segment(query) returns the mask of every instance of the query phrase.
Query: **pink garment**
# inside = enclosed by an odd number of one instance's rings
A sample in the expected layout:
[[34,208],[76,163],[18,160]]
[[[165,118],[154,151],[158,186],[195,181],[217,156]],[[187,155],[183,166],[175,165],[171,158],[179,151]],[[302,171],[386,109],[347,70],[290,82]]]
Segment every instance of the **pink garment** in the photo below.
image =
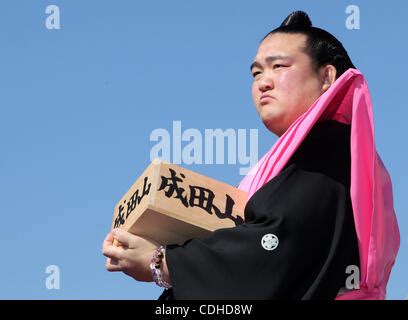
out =
[[247,191],[250,197],[261,187],[271,179],[278,175],[316,122],[324,120],[334,120],[351,125],[351,185],[350,192],[358,241],[360,260],[360,289],[348,291],[338,295],[336,299],[385,299],[387,282],[399,248],[400,238],[398,226],[393,206],[393,195],[390,177],[376,150],[374,139],[374,132],[372,106],[370,95],[366,82],[362,73],[355,69],[349,69],[337,79],[334,83],[324,94],[320,96],[306,112],[296,120],[242,180],[238,188]]

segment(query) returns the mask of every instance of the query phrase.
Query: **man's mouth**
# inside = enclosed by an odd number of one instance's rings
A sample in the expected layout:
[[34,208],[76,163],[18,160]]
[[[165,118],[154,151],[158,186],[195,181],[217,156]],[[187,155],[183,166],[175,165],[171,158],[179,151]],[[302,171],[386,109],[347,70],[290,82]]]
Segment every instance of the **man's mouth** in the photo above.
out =
[[268,94],[262,94],[259,100],[260,105],[261,104],[265,104],[269,102],[273,99],[275,99],[274,97]]

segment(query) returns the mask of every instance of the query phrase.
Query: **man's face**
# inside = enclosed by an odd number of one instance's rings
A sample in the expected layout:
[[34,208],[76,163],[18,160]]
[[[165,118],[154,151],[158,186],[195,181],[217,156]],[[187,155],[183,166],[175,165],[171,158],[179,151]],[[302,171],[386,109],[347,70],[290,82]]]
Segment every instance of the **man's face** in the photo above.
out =
[[258,49],[252,68],[252,73],[254,77],[252,88],[253,100],[257,111],[266,127],[280,137],[296,119],[303,114],[324,91],[322,88],[323,83],[319,75],[312,67],[312,62],[310,58],[303,50],[307,39],[305,35],[301,34],[291,34],[275,33],[263,40]]

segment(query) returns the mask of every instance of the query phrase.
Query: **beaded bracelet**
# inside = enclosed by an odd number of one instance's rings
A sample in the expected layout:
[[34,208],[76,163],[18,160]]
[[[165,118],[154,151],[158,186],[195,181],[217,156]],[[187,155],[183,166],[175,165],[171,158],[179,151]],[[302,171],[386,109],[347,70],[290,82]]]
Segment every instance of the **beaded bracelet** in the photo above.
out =
[[165,246],[161,245],[155,250],[153,255],[151,261],[150,267],[153,279],[158,286],[163,287],[167,289],[172,287],[170,284],[165,281],[162,277],[162,273],[160,269],[161,265],[161,262],[164,256],[165,250]]

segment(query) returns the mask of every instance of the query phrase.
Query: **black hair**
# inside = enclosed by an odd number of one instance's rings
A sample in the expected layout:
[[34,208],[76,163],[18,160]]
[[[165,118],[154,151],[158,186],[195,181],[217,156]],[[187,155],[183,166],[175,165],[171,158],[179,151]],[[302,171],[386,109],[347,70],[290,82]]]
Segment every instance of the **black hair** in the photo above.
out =
[[312,26],[312,22],[306,12],[300,11],[294,11],[283,21],[279,27],[273,30],[266,35],[263,40],[269,36],[276,33],[297,34],[303,34],[307,36],[305,52],[311,57],[313,66],[316,71],[321,67],[328,64],[333,65],[336,69],[336,79],[338,77],[350,68],[355,68],[347,52],[340,41],[330,33],[322,29]]

